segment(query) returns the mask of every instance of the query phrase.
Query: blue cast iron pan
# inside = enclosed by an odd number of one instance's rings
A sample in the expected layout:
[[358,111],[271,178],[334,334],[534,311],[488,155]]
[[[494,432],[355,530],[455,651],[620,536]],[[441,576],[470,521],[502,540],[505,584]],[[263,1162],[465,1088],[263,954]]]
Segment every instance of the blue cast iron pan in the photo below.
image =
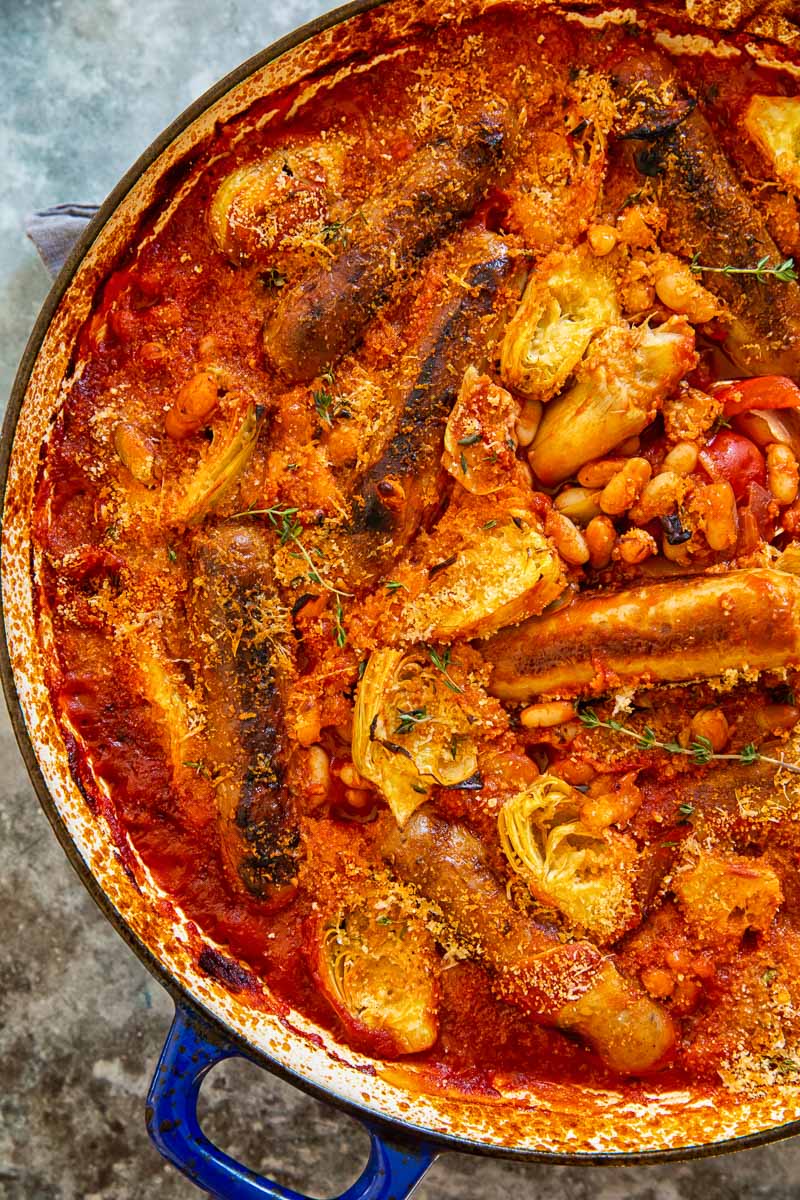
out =
[[[201,1189],[222,1200],[308,1200],[304,1196],[252,1172],[215,1147],[202,1133],[196,1111],[202,1081],[211,1068],[228,1058],[243,1057],[284,1078],[312,1096],[340,1107],[364,1125],[372,1141],[369,1159],[359,1179],[335,1200],[406,1200],[440,1152],[450,1150],[555,1165],[629,1165],[683,1160],[751,1148],[800,1133],[800,1121],[789,1122],[748,1135],[676,1150],[571,1154],[501,1148],[471,1140],[421,1131],[412,1124],[378,1116],[374,1112],[347,1101],[254,1049],[195,1000],[124,922],[78,852],[44,780],[16,692],[4,627],[0,647],[0,676],[16,738],[35,791],[59,841],[86,889],[116,930],[175,1001],[175,1015],[149,1089],[146,1112],[148,1132],[159,1151]],[[388,0],[355,0],[302,26],[242,64],[186,109],[150,146],[119,182],[80,236],[45,301],[23,355],[6,412],[0,448],[0,488],[5,498],[14,433],[33,367],[54,314],[82,260],[103,227],[146,170],[181,132],[230,90],[258,70],[315,35],[383,4]]]

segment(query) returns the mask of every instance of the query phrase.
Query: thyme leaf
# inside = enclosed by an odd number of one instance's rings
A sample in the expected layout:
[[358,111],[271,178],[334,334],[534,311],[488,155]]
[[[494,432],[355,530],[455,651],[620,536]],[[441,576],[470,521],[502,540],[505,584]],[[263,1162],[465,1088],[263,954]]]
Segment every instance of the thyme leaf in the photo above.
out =
[[311,391],[315,408],[319,417],[322,422],[332,425],[332,421],[333,417],[332,410],[334,402],[334,396],[324,388]]
[[450,662],[451,654],[449,646],[440,654],[434,647],[429,646],[428,650],[431,661],[436,669],[442,673],[445,685],[451,690],[459,694],[463,693],[463,689],[453,680],[449,674],[448,669]]
[[333,367],[327,366],[320,377],[323,386],[312,390],[312,397],[316,411],[322,423],[331,428],[336,418],[348,418],[352,416],[344,401],[332,392],[335,382]]
[[333,221],[324,225],[322,229],[322,239],[325,244],[338,243],[347,246],[349,235],[345,222],[337,221]]
[[405,710],[397,708],[397,712],[399,720],[399,724],[395,730],[395,734],[407,734],[413,731],[416,726],[431,719],[424,708]]
[[347,643],[347,633],[343,623],[343,607],[341,601],[341,594],[336,591],[334,605],[334,639],[337,646],[341,648]]
[[194,761],[190,760],[186,760],[181,763],[185,768],[193,770],[198,776],[208,777],[208,771],[203,760],[198,760]]

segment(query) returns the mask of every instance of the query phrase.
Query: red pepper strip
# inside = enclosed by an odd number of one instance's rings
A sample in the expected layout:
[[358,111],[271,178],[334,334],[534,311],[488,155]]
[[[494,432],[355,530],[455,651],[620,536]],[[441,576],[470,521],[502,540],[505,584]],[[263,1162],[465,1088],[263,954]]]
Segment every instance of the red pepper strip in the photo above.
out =
[[740,380],[715,388],[713,393],[715,398],[722,401],[724,408],[724,415],[728,417],[753,410],[800,408],[800,388],[790,378],[783,376],[764,376]]
[[733,431],[724,430],[713,437],[699,453],[699,463],[713,481],[725,480],[730,483],[737,501],[742,500],[751,484],[757,484],[763,487],[766,483],[765,457],[750,439]]

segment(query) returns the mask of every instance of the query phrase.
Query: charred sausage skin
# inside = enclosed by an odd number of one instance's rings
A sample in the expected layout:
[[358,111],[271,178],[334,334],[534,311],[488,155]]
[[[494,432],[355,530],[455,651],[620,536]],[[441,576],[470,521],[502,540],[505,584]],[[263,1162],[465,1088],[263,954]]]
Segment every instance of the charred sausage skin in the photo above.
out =
[[513,144],[516,130],[515,120],[507,107],[495,106],[468,110],[453,133],[421,147],[383,190],[366,202],[347,224],[346,244],[330,264],[315,268],[282,297],[281,307],[265,329],[264,342],[268,359],[283,378],[291,382],[311,380],[356,345],[372,315],[413,266],[474,209],[489,184],[497,178]]
[[214,752],[214,766],[219,776],[216,788],[221,848],[229,876],[236,886],[263,900],[277,901],[289,899],[296,878],[299,838],[290,794],[285,779],[287,746],[281,689],[283,667],[272,639],[259,634],[276,594],[270,589],[270,544],[264,534],[256,528],[228,525],[194,539],[194,581],[189,601],[189,615],[194,627],[201,674],[207,696],[208,741]]
[[412,368],[396,385],[386,407],[397,414],[383,453],[354,485],[350,529],[351,549],[369,576],[373,578],[401,554],[439,499],[440,462],[446,418],[454,405],[465,369],[472,363],[482,364],[490,353],[498,318],[502,320],[503,290],[515,267],[503,240],[481,231],[470,231],[462,240],[442,296],[419,345],[411,349]]
[[[630,143],[637,172],[655,182],[657,193],[670,218],[666,238],[679,252],[717,270],[729,266],[754,269],[763,260],[776,267],[783,257],[766,227],[766,223],[736,175],[696,101],[666,58],[653,53],[627,57],[612,69],[611,80],[618,102],[617,135]],[[795,282],[710,272],[702,276],[705,285],[720,296],[730,308],[733,320],[724,346],[732,359],[744,372],[800,373],[800,286]]]

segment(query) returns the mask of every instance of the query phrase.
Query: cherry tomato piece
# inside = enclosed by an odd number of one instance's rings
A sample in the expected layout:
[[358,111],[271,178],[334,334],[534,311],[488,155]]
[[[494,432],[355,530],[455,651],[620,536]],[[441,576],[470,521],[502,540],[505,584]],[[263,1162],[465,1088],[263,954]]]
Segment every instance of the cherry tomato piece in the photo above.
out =
[[756,409],[800,408],[800,388],[789,377],[779,376],[764,376],[740,380],[722,386],[714,390],[715,398],[723,402],[725,416],[731,416]]
[[764,485],[766,481],[766,469],[764,455],[750,439],[729,430],[724,430],[713,437],[699,454],[699,462],[711,479],[715,481],[725,480],[730,483],[737,501],[743,499],[750,484]]

